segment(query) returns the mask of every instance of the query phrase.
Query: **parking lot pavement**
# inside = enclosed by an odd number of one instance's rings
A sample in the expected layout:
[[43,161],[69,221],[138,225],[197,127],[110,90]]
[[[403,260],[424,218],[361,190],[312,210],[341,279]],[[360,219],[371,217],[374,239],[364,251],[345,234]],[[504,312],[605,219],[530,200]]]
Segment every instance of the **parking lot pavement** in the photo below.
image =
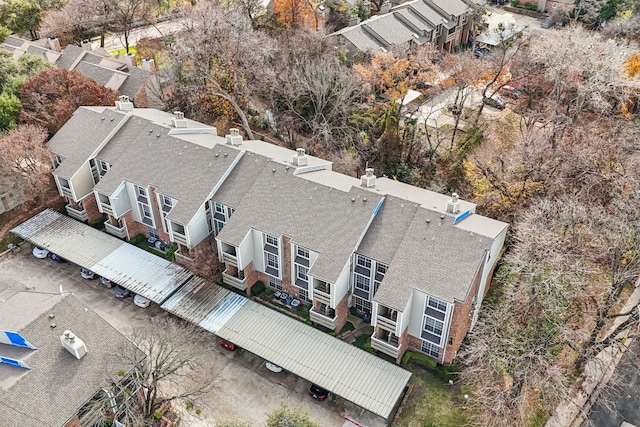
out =
[[[214,391],[205,397],[199,416],[192,410],[183,409],[185,420],[184,425],[191,427],[210,426],[223,419],[251,420],[256,425],[262,425],[266,419],[266,414],[279,407],[282,401],[292,406],[303,405],[308,407],[310,416],[324,427],[343,427],[346,417],[369,427],[383,427],[382,419],[340,398],[329,398],[322,402],[315,401],[308,394],[310,383],[288,372],[273,373],[267,370],[262,359],[247,352],[230,352],[221,348],[217,343],[217,339],[211,335],[212,345],[203,347],[203,351],[210,352],[211,367],[216,375]],[[156,304],[144,309],[133,305],[133,298],[117,299],[109,289],[101,285],[99,280],[85,280],[80,277],[80,267],[70,263],[59,264],[49,259],[35,259],[31,254],[29,245],[25,244],[21,252],[14,256],[10,255],[0,260],[0,303],[15,291],[27,291],[58,294],[62,288],[63,293],[71,292],[91,306],[100,315],[123,334],[128,335],[135,326],[142,325],[154,316],[170,316]]]

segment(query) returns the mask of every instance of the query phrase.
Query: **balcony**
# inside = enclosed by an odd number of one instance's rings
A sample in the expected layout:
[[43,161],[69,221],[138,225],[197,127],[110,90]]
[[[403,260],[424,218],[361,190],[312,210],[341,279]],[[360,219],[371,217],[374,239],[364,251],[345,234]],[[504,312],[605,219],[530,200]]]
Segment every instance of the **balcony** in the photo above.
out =
[[183,245],[188,246],[186,237],[185,235],[174,230],[172,231],[173,241],[176,243],[182,244]]
[[313,300],[326,305],[330,305],[330,296],[327,292],[322,291],[320,287],[316,287],[313,291]]
[[115,216],[111,205],[108,204],[101,201],[100,204],[101,209],[103,213],[108,214],[112,216]]
[[88,219],[88,215],[85,209],[79,210],[71,207],[68,203],[65,207],[68,215],[73,218],[83,222],[86,222]]
[[222,259],[223,263],[229,264],[233,266],[238,267],[237,257],[235,255],[224,252],[222,254]]
[[223,283],[224,283],[232,287],[242,291],[245,291],[247,287],[247,281],[246,277],[242,278],[229,274],[226,269],[222,274]]
[[336,327],[337,315],[335,314],[335,310],[329,308],[324,310],[315,311],[315,308],[309,311],[310,320],[314,323],[318,324],[334,331]]
[[388,317],[378,314],[376,317],[376,325],[385,330],[392,333],[395,333],[397,324],[396,320],[391,319]]
[[121,238],[126,238],[127,234],[127,229],[123,226],[119,226],[110,224],[109,222],[104,222],[105,231],[108,233],[116,237]]
[[392,357],[397,359],[400,353],[400,347],[397,342],[397,337],[395,344],[386,340],[382,339],[376,338],[375,333],[371,338],[371,346],[374,350],[379,351]]
[[73,199],[73,194],[70,188],[61,186],[60,188],[62,192],[63,196],[69,197],[69,198]]

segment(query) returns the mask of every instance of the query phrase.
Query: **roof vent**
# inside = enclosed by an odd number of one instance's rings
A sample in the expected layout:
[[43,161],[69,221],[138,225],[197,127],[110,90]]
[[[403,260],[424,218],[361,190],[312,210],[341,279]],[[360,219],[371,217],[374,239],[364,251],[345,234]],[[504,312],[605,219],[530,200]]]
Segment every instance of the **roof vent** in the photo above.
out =
[[70,352],[72,355],[78,359],[80,359],[86,355],[87,351],[86,346],[82,340],[78,338],[69,330],[65,330],[63,334],[60,338],[61,343],[63,348]]
[[239,128],[231,128],[228,135],[226,135],[226,143],[234,146],[238,146],[241,145],[242,141],[242,137],[239,132]]
[[292,162],[294,166],[306,166],[308,163],[308,159],[305,153],[305,149],[303,148],[297,148],[296,151],[296,155],[293,156],[293,160]]
[[374,174],[374,169],[372,168],[365,168],[366,174],[361,177],[361,185],[366,188],[371,188],[375,187],[375,182],[376,178]]
[[121,95],[115,103],[116,109],[122,111],[132,111],[134,106],[133,105],[128,96],[124,95]]
[[455,214],[459,212],[460,210],[460,204],[459,197],[457,193],[452,193],[452,197],[451,198],[447,203],[446,208],[446,212]]
[[171,125],[176,128],[186,128],[188,124],[187,125],[187,121],[184,117],[184,113],[180,111],[175,111],[173,112],[174,116],[171,120]]

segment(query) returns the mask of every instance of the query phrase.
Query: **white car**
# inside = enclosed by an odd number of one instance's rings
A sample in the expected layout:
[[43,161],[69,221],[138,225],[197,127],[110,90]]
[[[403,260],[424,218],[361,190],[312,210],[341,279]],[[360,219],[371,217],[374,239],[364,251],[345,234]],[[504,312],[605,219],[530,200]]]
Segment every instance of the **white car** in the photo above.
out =
[[283,369],[283,368],[268,361],[267,361],[265,365],[267,369],[273,372],[278,373],[282,371]]
[[139,307],[146,308],[151,304],[150,300],[138,294],[136,294],[134,298],[134,304]]
[[35,246],[32,251],[33,256],[36,258],[40,259],[44,259],[48,257],[49,251],[41,247],[37,246]]
[[85,268],[81,268],[81,277],[88,280],[91,280],[95,278],[95,273],[90,270]]
[[113,286],[113,284],[110,279],[109,279],[105,277],[100,277],[100,280],[101,284],[108,288],[112,288]]

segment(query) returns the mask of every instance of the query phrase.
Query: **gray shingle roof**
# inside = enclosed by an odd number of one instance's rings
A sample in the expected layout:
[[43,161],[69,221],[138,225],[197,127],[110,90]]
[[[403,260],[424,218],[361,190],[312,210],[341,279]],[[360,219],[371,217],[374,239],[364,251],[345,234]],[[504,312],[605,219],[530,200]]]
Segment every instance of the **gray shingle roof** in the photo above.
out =
[[62,52],[59,58],[57,59],[56,64],[58,68],[62,68],[69,69],[79,57],[85,54],[87,52],[83,48],[73,45],[67,45]]
[[139,116],[131,116],[109,143],[98,153],[97,157],[110,163],[112,167],[95,187],[99,192],[111,195],[124,180],[143,186],[155,186],[160,194],[172,197],[178,200],[167,217],[184,226],[188,223],[241,152],[231,146],[216,144],[210,149],[168,135],[168,129]]
[[154,74],[150,72],[136,67],[132,67],[128,69],[128,76],[124,83],[120,86],[118,90],[119,94],[129,96],[130,99],[133,100],[135,96],[139,91]]
[[428,0],[432,3],[446,12],[452,15],[456,16],[460,16],[466,13],[469,8],[469,6],[461,0]]
[[71,178],[105,139],[126,116],[121,113],[113,110],[105,109],[80,107],[63,127],[48,141],[48,146],[51,151],[64,157],[62,164],[55,169],[54,174],[67,179]]
[[300,178],[292,174],[293,170],[274,162],[268,161],[250,188],[246,187],[245,193],[234,214],[218,236],[220,240],[238,247],[251,228],[276,236],[285,235],[291,237],[293,242],[320,253],[310,271],[311,276],[334,283],[346,263],[369,222],[378,203],[383,197],[354,186],[348,193]]
[[[7,389],[0,388],[0,424],[8,423],[13,426],[51,427],[65,424],[92,395],[104,384],[105,374],[105,361],[116,347],[129,344],[128,340],[91,309],[77,298],[73,296],[68,296],[19,331],[38,350],[23,350],[20,356],[31,368],[27,371]],[[82,359],[78,360],[61,346],[60,337],[65,330],[71,330],[74,334],[85,342],[88,352]],[[0,364],[0,379],[16,374],[16,370],[23,370],[9,365]],[[52,329],[49,325],[52,321],[48,316],[49,312],[55,314],[56,329]],[[6,354],[9,346],[0,343],[1,351]],[[0,311],[0,321],[4,317]]]
[[[376,255],[377,246],[387,247],[386,251],[391,251],[393,246],[397,244],[397,249],[374,299],[386,306],[403,311],[414,288],[426,294],[451,302],[455,300],[464,301],[482,261],[484,252],[490,248],[492,240],[474,233],[459,229],[453,225],[454,217],[448,216],[441,220],[439,213],[429,210],[413,206],[398,207],[399,200],[395,200],[383,206],[358,253]],[[384,241],[397,234],[403,235],[403,239],[386,243]],[[407,228],[406,223],[411,209],[415,209],[415,214]],[[393,222],[394,215],[401,215],[401,221]],[[408,213],[402,213],[404,209],[408,209]]]
[[83,75],[92,79],[101,85],[106,86],[111,80],[114,74],[125,74],[119,71],[103,67],[84,61],[80,61],[74,68],[75,71],[77,71]]
[[272,163],[266,157],[250,152],[245,152],[243,156],[224,182],[220,189],[213,195],[213,200],[236,209],[245,198],[245,192],[250,188],[266,167]]

